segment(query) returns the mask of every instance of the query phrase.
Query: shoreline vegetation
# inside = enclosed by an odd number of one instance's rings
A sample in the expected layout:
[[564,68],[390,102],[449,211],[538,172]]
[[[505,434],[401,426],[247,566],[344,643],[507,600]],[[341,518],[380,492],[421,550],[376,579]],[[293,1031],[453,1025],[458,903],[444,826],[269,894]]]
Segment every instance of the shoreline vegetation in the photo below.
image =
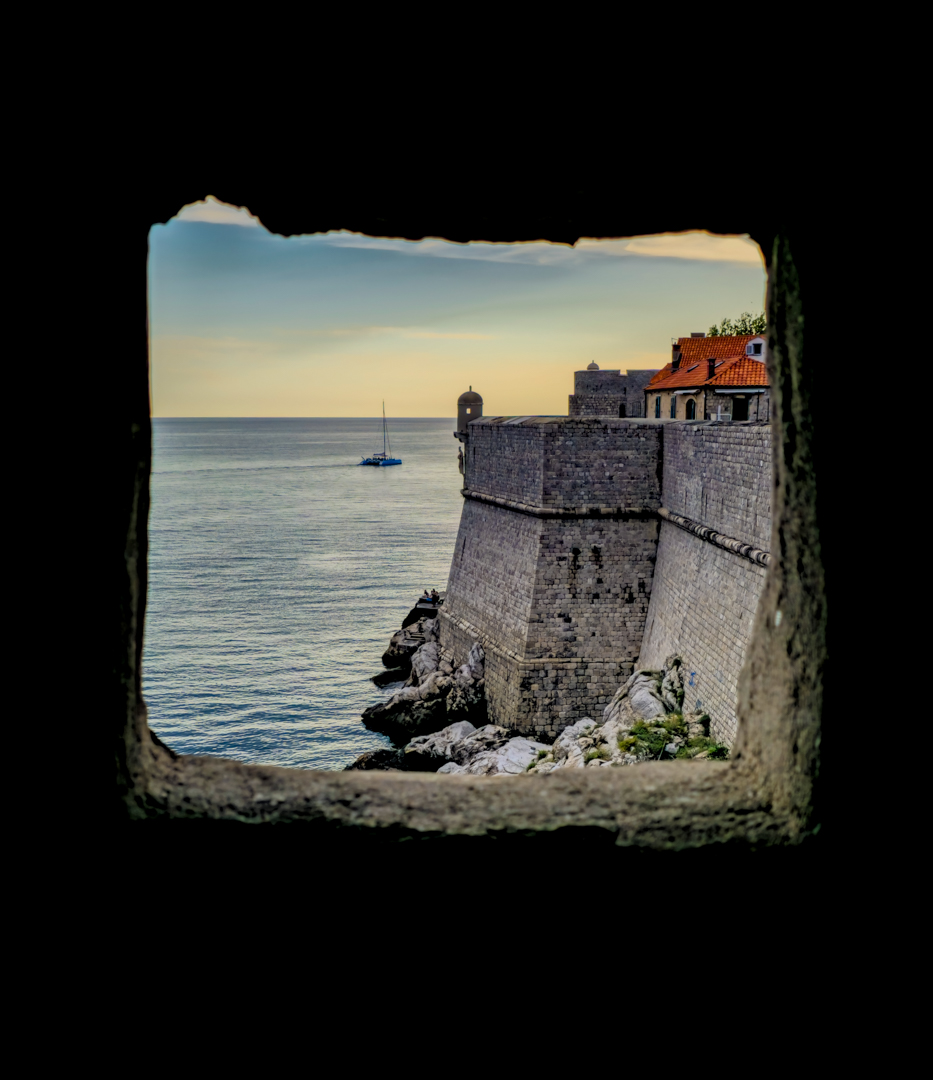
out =
[[403,686],[384,702],[366,709],[360,719],[367,728],[387,735],[395,746],[362,754],[344,770],[412,771],[467,775],[519,775],[542,776],[563,768],[625,767],[663,760],[721,760],[728,757],[728,747],[709,738],[710,718],[705,712],[683,712],[684,693],[681,656],[669,656],[661,670],[638,669],[617,691],[598,719],[584,717],[564,728],[553,742],[540,741],[488,722],[485,691],[485,655],[480,642],[474,642],[466,662],[456,668],[438,644],[439,626],[436,614],[419,618],[415,607],[392,638],[381,660],[386,670],[373,677],[375,685],[384,686],[405,680]]

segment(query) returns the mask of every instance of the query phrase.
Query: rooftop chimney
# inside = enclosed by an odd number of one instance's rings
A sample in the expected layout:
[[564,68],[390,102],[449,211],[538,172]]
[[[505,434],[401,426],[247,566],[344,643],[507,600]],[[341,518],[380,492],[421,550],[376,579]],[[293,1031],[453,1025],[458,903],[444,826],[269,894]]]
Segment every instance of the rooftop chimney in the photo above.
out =
[[675,371],[679,369],[682,354],[679,342],[672,345],[672,370]]
[[714,357],[707,358],[708,373],[707,371],[707,380],[712,379],[715,373],[716,361]]
[[705,338],[706,334],[701,332],[691,332],[691,338]]

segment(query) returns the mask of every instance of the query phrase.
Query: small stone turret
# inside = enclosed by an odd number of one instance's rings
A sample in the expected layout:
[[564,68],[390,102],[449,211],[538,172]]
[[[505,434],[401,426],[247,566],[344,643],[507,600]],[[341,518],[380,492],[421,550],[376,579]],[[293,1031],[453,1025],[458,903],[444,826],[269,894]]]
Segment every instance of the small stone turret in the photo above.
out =
[[457,436],[466,435],[468,430],[467,424],[483,415],[483,398],[477,393],[472,391],[472,386],[468,391],[462,394],[458,400],[458,407]]

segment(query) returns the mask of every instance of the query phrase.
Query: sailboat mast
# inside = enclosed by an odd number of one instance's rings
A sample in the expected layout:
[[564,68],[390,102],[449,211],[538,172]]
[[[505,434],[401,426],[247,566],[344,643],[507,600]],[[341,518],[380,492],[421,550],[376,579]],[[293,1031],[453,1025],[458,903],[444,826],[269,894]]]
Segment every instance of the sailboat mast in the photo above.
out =
[[386,449],[386,420],[385,413],[384,400],[382,404],[383,410],[383,423],[384,445],[383,454],[385,457]]

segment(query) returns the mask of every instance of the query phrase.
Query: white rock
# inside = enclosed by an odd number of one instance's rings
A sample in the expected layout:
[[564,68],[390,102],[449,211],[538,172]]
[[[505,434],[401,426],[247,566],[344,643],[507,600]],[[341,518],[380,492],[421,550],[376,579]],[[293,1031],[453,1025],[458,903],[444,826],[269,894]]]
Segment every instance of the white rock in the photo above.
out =
[[414,738],[404,747],[404,754],[419,754],[431,758],[445,758],[450,759],[452,745],[466,738],[476,730],[473,724],[465,720],[451,725],[435,733]]
[[633,674],[627,684],[629,701],[636,716],[646,720],[666,714],[667,710],[661,694],[661,684],[660,673],[648,670],[641,670]]
[[439,774],[464,774],[468,771],[464,767],[453,762],[449,762],[436,771]]
[[425,679],[416,689],[422,700],[429,700],[445,694],[453,687],[454,681],[449,677],[438,671],[432,671]]
[[491,775],[506,774],[517,775],[525,772],[530,764],[535,761],[540,750],[548,750],[549,746],[521,737],[514,737],[497,748],[482,750],[465,762],[466,771],[471,775]]
[[401,689],[392,695],[386,703],[387,706],[401,703],[407,701],[413,701],[421,698],[419,686],[406,686]]
[[584,750],[573,744],[562,763],[563,767],[578,768],[584,766],[585,762]]
[[439,646],[433,641],[421,645],[411,657],[412,670],[407,685],[419,685],[433,672],[437,670],[440,659],[440,653]]
[[467,663],[469,667],[473,678],[478,679],[484,678],[484,666],[485,654],[479,642],[474,642],[469,653]]
[[[568,762],[574,768],[577,764],[582,765],[583,752],[578,744],[578,739],[586,737],[587,733],[596,727],[596,723],[591,717],[585,717],[564,729],[554,744],[552,751],[556,761],[561,762],[573,757],[573,761]],[[579,763],[575,760],[579,756]]]

